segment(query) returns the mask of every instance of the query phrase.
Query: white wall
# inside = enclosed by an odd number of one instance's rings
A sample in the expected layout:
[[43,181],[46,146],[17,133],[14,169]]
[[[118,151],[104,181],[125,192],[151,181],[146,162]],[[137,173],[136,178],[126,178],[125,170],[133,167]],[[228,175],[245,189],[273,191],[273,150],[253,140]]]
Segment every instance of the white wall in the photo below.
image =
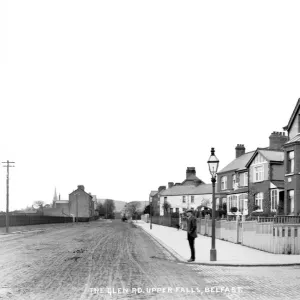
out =
[[[212,194],[205,194],[201,195],[193,195],[194,197],[194,203],[191,203],[191,195],[169,196],[161,196],[160,199],[160,213],[162,216],[164,212],[163,209],[164,197],[167,197],[167,200],[170,204],[173,209],[179,208],[179,212],[183,212],[183,208],[193,208],[195,209],[202,204],[203,200],[209,200],[209,204],[206,206],[211,207],[212,207]],[[183,196],[185,196],[187,202],[183,203],[182,200]]]

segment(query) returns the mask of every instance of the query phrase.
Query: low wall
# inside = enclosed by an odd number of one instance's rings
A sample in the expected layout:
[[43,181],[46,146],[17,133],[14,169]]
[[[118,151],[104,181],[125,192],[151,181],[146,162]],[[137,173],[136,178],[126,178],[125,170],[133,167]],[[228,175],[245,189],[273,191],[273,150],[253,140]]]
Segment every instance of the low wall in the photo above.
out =
[[[10,215],[9,218],[9,226],[15,226],[34,225],[43,224],[58,223],[62,223],[73,222],[73,218],[69,217],[50,216],[36,215]],[[5,227],[6,225],[6,216],[1,214],[0,219],[0,227]]]

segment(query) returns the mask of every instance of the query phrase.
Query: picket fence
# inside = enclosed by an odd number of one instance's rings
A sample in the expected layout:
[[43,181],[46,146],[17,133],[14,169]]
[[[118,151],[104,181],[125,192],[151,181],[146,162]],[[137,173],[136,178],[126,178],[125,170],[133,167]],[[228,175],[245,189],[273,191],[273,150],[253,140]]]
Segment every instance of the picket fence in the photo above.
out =
[[[285,222],[272,219],[267,221],[258,220],[248,221],[238,219],[230,221],[225,219],[217,220],[215,222],[215,234],[217,239],[228,241],[275,254],[300,254],[300,224],[297,219],[287,219],[289,223]],[[212,219],[206,218],[197,219],[197,230],[200,235],[211,236],[212,230]],[[152,222],[156,224],[175,227],[179,222],[179,218],[172,218],[168,216],[162,217],[156,217],[152,216]],[[181,228],[186,231],[187,225],[186,220],[181,220]],[[149,216],[142,218],[146,223],[150,221]]]

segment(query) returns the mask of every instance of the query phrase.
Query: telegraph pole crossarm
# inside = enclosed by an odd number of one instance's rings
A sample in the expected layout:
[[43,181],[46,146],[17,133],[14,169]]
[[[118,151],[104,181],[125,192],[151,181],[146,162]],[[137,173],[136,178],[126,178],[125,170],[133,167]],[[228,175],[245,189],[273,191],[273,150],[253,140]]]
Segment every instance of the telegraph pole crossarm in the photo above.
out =
[[2,162],[3,164],[7,164],[4,166],[2,166],[7,168],[7,178],[6,182],[7,186],[6,201],[6,233],[9,233],[9,168],[15,166],[9,164],[13,164],[16,162],[10,162],[8,159],[6,162]]

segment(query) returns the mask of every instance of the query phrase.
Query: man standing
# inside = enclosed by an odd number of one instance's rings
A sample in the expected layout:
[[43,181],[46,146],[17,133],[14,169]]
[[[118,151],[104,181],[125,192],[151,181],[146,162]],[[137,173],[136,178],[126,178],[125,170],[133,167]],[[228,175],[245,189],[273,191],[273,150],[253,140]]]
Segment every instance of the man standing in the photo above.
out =
[[190,262],[195,261],[195,250],[194,243],[195,239],[197,236],[197,220],[193,215],[193,210],[187,210],[187,231],[187,235],[191,252],[191,258],[187,261]]

